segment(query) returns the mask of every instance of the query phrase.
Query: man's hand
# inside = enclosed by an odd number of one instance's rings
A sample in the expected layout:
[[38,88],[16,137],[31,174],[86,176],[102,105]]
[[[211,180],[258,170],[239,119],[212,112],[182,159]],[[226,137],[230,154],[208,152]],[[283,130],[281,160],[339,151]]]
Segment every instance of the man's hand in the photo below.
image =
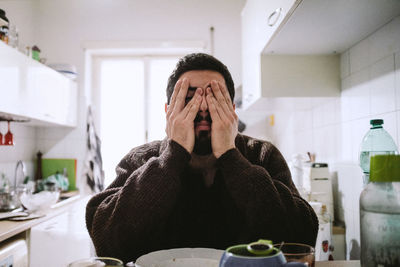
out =
[[213,80],[211,83],[211,88],[208,86],[206,93],[206,99],[211,118],[212,118],[211,133],[211,141],[213,153],[216,158],[218,158],[227,151],[235,147],[235,141],[238,131],[238,117],[235,111],[226,86]]
[[194,120],[199,109],[200,104],[202,100],[201,93],[202,95],[202,89],[200,88],[197,89],[193,97],[185,107],[185,98],[186,98],[189,85],[189,81],[184,78],[183,80],[179,80],[176,84],[171,98],[170,104],[168,107],[166,116],[167,120],[166,131],[167,136],[182,146],[190,153],[192,153],[194,146],[195,139],[194,128]]

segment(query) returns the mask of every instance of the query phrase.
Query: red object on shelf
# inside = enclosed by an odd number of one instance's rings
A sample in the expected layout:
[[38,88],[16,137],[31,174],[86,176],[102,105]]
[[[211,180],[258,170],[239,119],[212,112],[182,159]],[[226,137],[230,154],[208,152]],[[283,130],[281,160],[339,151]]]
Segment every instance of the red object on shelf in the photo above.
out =
[[13,135],[10,130],[10,121],[8,121],[8,131],[5,135],[4,137],[4,141],[3,145],[14,145],[13,139]]

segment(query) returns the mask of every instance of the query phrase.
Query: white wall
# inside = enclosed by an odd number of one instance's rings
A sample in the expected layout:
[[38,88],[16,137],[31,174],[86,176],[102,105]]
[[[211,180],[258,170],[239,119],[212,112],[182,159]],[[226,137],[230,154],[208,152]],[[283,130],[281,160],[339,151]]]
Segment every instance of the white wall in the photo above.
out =
[[[57,128],[38,128],[34,131],[29,127],[22,126],[18,129],[17,134],[26,136],[28,146],[24,148],[18,145],[11,148],[0,148],[0,172],[6,172],[9,177],[14,175],[12,167],[17,159],[23,159],[31,164],[37,150],[41,150],[45,157],[70,157],[78,159],[78,177],[82,169],[82,164],[85,158],[86,133],[85,129],[87,100],[84,92],[85,56],[83,47],[88,41],[105,42],[103,41],[119,42],[198,41],[203,42],[209,47],[210,36],[209,29],[212,25],[215,29],[215,35],[214,55],[227,65],[231,72],[236,85],[241,85],[241,43],[240,12],[246,0],[192,0],[188,1],[176,0],[167,1],[161,0],[120,0],[116,1],[100,0],[72,0],[68,1],[58,0],[0,0],[0,8],[6,10],[9,19],[15,22],[20,30],[21,44],[30,45],[37,44],[42,51],[40,56],[47,59],[47,63],[68,63],[76,66],[79,74],[78,82],[79,88],[79,96],[78,125],[77,129]],[[160,88],[160,93],[165,95],[165,88]],[[14,156],[9,158],[11,152]]]
[[[305,155],[309,151],[316,154],[318,162],[328,162],[332,173],[335,193],[336,219],[344,221],[346,225],[347,258],[355,259],[359,257],[360,234],[359,227],[359,196],[362,189],[362,173],[358,163],[358,152],[362,139],[370,127],[369,123],[370,119],[379,118],[384,119],[384,127],[394,139],[396,143],[400,145],[400,16],[341,54],[341,73],[342,85],[341,96],[337,98],[284,98],[266,99],[242,114],[242,118],[248,125],[246,132],[264,139],[272,140],[278,147],[289,162],[293,153],[301,153]],[[268,126],[268,117],[271,113],[275,115],[276,125]],[[245,119],[251,117],[252,121]]]

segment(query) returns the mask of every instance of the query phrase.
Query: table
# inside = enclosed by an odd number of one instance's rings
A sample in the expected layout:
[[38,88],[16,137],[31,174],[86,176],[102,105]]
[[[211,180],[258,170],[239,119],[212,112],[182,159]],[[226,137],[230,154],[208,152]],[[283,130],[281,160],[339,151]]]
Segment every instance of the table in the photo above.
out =
[[315,267],[360,267],[360,261],[356,260],[351,260],[353,261],[320,261],[315,262]]

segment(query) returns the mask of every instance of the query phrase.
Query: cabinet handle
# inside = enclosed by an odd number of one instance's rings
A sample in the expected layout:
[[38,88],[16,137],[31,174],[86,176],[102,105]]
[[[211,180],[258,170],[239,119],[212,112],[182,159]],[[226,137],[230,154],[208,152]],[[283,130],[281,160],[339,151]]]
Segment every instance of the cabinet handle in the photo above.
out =
[[282,14],[282,8],[277,8],[273,13],[272,12],[268,18],[268,25],[272,27],[273,26],[277,23],[279,19],[281,14]]

